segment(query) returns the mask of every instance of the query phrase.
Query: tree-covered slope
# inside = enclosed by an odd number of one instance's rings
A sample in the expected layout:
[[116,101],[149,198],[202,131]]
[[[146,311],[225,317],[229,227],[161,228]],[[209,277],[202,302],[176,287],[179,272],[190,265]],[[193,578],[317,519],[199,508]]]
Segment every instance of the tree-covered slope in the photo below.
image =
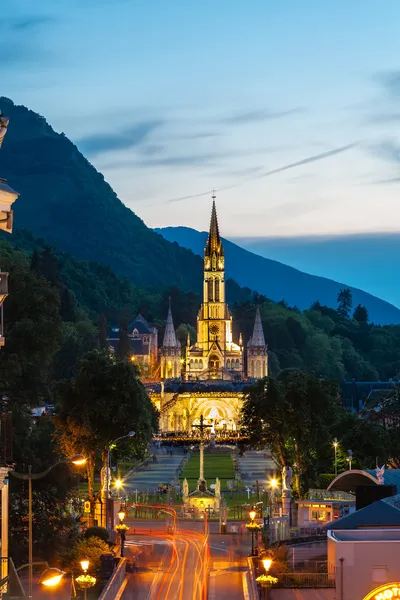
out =
[[[308,274],[274,260],[268,259],[253,253],[225,239],[224,241],[227,275],[237,281],[239,285],[254,289],[275,301],[285,300],[289,305],[305,309],[309,308],[313,302],[317,300],[322,304],[332,308],[336,306],[337,296],[341,288],[348,287],[352,292],[354,306],[361,304],[367,307],[371,321],[378,324],[400,324],[400,310],[391,304],[359,289],[329,279]],[[202,255],[207,233],[184,227],[169,227],[155,230],[160,233],[171,242],[176,241],[182,246],[190,249],[197,254]]]
[[22,106],[18,106],[4,96],[0,100],[0,110],[11,119],[1,155],[1,176],[6,178],[11,186],[21,194],[15,205],[15,227],[28,229],[37,237],[42,237],[62,250],[82,259],[99,261],[112,267],[116,273],[127,277],[138,285],[150,286],[175,284],[184,289],[200,289],[202,273],[201,260],[191,252],[167,241],[161,236],[147,227],[139,217],[122,203],[103,177],[84,157],[73,143],[63,134],[56,133],[44,118]]

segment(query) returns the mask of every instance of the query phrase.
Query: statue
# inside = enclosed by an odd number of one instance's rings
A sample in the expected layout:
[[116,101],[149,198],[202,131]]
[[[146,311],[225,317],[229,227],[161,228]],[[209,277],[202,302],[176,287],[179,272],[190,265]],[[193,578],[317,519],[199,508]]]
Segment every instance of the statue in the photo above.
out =
[[[100,472],[101,488],[103,494],[105,495],[108,488],[109,491],[110,490],[111,478],[111,472],[109,468],[107,471],[107,468],[103,466]],[[108,486],[107,483],[107,475],[108,477]]]
[[375,470],[377,479],[378,479],[378,484],[384,485],[384,479],[385,465],[384,465],[380,468],[377,466]]
[[215,486],[214,491],[215,489],[215,496],[218,498],[222,497],[221,496],[221,484],[219,478],[217,477],[215,482]]
[[187,479],[185,478],[183,482],[183,498],[187,498],[189,494],[189,488]]
[[284,466],[282,470],[282,489],[285,491],[291,491],[291,488],[293,476],[293,472],[291,467],[290,466],[288,467]]

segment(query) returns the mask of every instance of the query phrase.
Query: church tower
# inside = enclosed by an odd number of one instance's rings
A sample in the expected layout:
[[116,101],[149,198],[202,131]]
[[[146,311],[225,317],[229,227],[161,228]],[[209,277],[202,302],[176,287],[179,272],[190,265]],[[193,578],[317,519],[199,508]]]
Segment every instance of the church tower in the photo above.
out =
[[232,322],[225,296],[225,268],[224,251],[219,231],[215,199],[213,194],[213,199],[209,232],[204,252],[203,302],[197,317],[197,343],[186,350],[186,370],[185,375],[187,379],[243,379],[243,359],[241,347],[233,342],[232,333]]
[[161,379],[170,379],[179,378],[181,375],[181,345],[176,336],[172,317],[171,304],[169,300],[169,307],[161,353],[161,358],[160,371]]
[[255,378],[259,379],[268,376],[268,356],[260,314],[259,307],[257,306],[254,328],[252,337],[250,339],[247,345],[247,369],[249,378]]

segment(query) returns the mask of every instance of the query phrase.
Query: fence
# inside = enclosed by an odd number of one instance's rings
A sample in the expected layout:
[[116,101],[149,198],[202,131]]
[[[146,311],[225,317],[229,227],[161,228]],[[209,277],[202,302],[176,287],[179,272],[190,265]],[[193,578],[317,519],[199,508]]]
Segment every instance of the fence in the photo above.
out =
[[118,594],[125,584],[126,580],[126,558],[120,558],[118,565],[111,578],[102,592],[98,600],[114,600]]
[[278,583],[274,585],[274,587],[283,588],[335,588],[335,578],[331,575],[327,573],[314,573],[292,572],[288,573],[279,573],[275,575],[278,579]]

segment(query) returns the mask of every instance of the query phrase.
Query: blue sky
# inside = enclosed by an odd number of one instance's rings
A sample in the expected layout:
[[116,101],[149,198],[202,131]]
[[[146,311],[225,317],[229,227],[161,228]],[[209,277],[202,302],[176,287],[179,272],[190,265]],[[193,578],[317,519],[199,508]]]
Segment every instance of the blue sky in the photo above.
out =
[[168,0],[3,0],[0,43],[2,94],[44,115],[57,131],[64,131],[102,172],[124,202],[153,227],[179,224],[204,229],[209,219],[209,190],[215,186],[224,236],[309,236],[398,231],[400,226],[400,35],[400,2],[396,0],[246,0]]

